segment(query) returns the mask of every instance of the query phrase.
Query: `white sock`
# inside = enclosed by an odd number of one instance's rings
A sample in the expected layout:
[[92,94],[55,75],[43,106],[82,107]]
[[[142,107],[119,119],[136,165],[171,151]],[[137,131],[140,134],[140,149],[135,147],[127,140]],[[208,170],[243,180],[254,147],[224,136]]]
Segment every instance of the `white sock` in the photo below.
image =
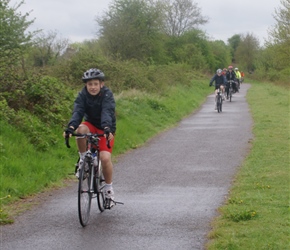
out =
[[105,187],[104,188],[106,191],[111,190],[112,190],[112,183],[109,184],[105,183]]
[[80,153],[79,151],[80,160],[81,158],[83,160],[87,152]]

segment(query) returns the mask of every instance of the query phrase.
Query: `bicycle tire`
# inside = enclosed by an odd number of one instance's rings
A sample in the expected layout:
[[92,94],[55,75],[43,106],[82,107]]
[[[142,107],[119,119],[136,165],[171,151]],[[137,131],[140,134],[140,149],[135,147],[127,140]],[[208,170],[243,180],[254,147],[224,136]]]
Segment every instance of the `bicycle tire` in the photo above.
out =
[[90,192],[90,183],[91,173],[85,171],[85,160],[83,164],[81,167],[79,174],[78,198],[78,211],[80,224],[84,227],[88,224],[90,216],[91,203],[92,197],[92,192]]
[[100,212],[103,212],[105,209],[104,205],[105,203],[105,197],[104,193],[103,188],[105,184],[105,180],[103,174],[102,167],[100,159],[98,165],[98,166],[96,170],[96,175],[95,182],[94,182],[96,186],[95,188],[95,192],[97,196],[97,201]]
[[218,113],[222,112],[222,103],[223,101],[221,96],[219,94],[218,99],[217,107]]
[[230,91],[230,98],[229,96],[230,99],[230,103],[232,100],[232,88]]
[[217,112],[220,113],[220,97],[218,94],[217,99],[217,103],[216,101],[217,108]]

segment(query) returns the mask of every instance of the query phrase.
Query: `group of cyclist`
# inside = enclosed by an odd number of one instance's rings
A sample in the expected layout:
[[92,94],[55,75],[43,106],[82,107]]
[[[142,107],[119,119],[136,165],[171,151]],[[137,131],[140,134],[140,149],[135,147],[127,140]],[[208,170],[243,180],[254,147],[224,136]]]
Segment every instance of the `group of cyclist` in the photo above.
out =
[[[215,75],[214,75],[210,81],[209,86],[212,86],[214,81],[215,83],[215,95],[217,95],[219,89],[221,91],[223,100],[228,99],[229,99],[229,95],[230,83],[232,83],[233,92],[239,92],[240,85],[242,82],[244,77],[244,73],[240,72],[238,68],[235,68],[233,71],[233,66],[229,65],[228,68],[220,69],[217,70]],[[215,104],[215,108],[216,110],[216,106]]]

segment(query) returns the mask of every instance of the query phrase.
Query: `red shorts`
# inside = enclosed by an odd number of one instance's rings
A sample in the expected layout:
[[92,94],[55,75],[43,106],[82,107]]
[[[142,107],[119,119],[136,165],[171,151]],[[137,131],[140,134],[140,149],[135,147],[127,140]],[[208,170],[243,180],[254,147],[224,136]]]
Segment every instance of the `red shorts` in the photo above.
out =
[[[107,144],[107,141],[105,137],[100,137],[99,144],[99,150],[102,151],[107,151],[111,153],[112,153],[113,145],[114,147],[114,137],[111,141],[110,139],[110,144],[111,148],[108,148],[106,142]],[[96,133],[100,134],[104,133],[104,131],[100,129],[97,128],[90,123],[86,121],[81,123],[85,125],[89,128],[89,129],[91,133]]]

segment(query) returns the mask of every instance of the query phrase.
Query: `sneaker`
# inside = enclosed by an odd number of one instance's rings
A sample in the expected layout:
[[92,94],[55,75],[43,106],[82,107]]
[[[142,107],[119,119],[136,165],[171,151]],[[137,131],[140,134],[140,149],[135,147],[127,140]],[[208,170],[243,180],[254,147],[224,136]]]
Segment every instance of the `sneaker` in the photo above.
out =
[[80,176],[80,166],[82,165],[83,161],[84,160],[80,159],[78,165],[78,167],[76,171],[76,177],[79,178]]
[[83,163],[83,159],[80,159],[78,163],[78,165],[75,175],[78,179],[79,177],[79,173],[80,167]]
[[110,190],[106,190],[105,193],[105,207],[106,209],[110,209],[115,205],[114,198],[114,193],[113,189],[108,189]]

